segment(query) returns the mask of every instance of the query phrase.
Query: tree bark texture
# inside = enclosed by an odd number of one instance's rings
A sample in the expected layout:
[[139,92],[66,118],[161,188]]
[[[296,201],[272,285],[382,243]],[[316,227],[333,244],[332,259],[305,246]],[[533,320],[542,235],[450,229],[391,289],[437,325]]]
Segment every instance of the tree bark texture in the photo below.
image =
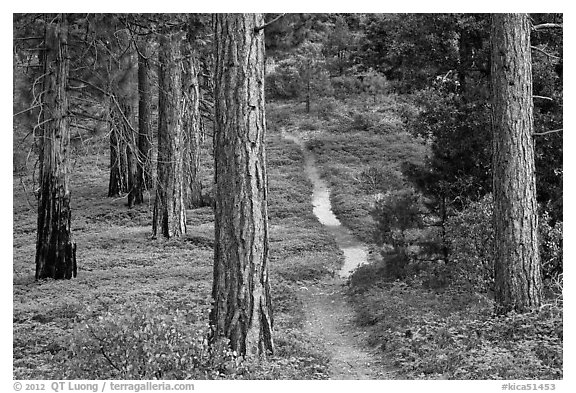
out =
[[[200,176],[201,120],[199,107],[200,99],[199,75],[200,69],[199,54],[194,45],[194,40],[196,33],[193,29],[194,25],[191,20],[184,48],[185,48],[183,82],[183,114],[184,126],[185,148],[184,169],[186,180],[186,205],[190,208],[202,207],[202,188]],[[192,13],[191,18],[195,17]]]
[[135,204],[140,204],[144,202],[144,190],[152,188],[152,165],[151,161],[152,155],[152,138],[151,115],[151,98],[150,75],[150,64],[149,60],[150,54],[148,42],[144,40],[139,48],[138,63],[138,88],[139,96],[138,119],[137,161],[136,160],[137,169],[136,180],[134,190]]
[[40,172],[36,251],[36,280],[45,278],[70,279],[77,274],[76,253],[76,244],[72,242],[71,221],[68,150],[70,142],[68,110],[67,84],[69,65],[67,43],[68,27],[65,14],[58,14],[54,20],[46,25],[45,42],[46,47],[43,56],[44,75],[43,80],[42,111],[39,160]]
[[255,32],[255,28],[264,24],[263,16],[259,14],[216,14],[215,19],[215,172],[216,179],[215,206],[215,252],[213,293],[214,305],[210,317],[213,333],[213,340],[229,339],[232,348],[244,356],[263,355],[273,352],[272,314],[268,273],[268,241],[267,182],[265,146],[264,65],[264,38],[262,30]]
[[537,213],[534,158],[533,125],[532,82],[530,38],[530,26],[527,14],[493,14],[492,19],[492,80],[493,168],[494,215],[495,241],[495,296],[497,311],[503,313],[512,310],[522,312],[541,305],[541,270],[538,249],[537,226]]
[[186,233],[184,194],[184,183],[183,160],[184,145],[181,114],[181,88],[182,84],[179,36],[175,34],[162,34],[160,38],[159,61],[160,65],[159,76],[159,102],[157,175],[156,196],[153,213],[153,236],[160,234],[168,239]]

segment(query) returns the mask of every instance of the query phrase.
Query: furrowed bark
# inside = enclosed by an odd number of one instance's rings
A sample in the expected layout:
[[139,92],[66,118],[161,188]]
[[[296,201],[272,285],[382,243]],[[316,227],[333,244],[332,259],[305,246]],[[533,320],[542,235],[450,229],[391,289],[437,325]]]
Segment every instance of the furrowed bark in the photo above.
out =
[[216,178],[215,209],[215,254],[213,292],[214,305],[210,318],[213,329],[212,340],[227,339],[233,349],[243,356],[265,355],[273,352],[272,313],[268,272],[268,235],[267,186],[265,143],[264,68],[264,42],[263,31],[255,31],[256,27],[264,25],[262,14],[216,14],[215,19],[215,174]]
[[186,231],[184,198],[183,149],[183,133],[180,115],[181,105],[181,77],[179,39],[176,34],[163,34],[160,38],[160,46],[159,59],[160,63],[159,82],[159,115],[158,138],[158,159],[156,196],[153,214],[153,236],[161,235],[167,238],[183,235]]
[[492,85],[493,161],[494,220],[495,236],[495,296],[497,312],[503,313],[513,310],[521,312],[540,306],[542,281],[537,232],[537,212],[534,159],[533,122],[532,80],[529,20],[527,14],[493,14],[492,19]]
[[36,252],[36,280],[46,278],[69,279],[77,275],[76,244],[72,242],[68,151],[70,140],[68,110],[67,83],[69,67],[69,62],[67,45],[68,27],[65,14],[59,14],[46,26],[45,41],[46,46],[43,56],[44,75],[43,80],[43,105],[41,134],[39,138],[40,148],[40,183],[38,205]]

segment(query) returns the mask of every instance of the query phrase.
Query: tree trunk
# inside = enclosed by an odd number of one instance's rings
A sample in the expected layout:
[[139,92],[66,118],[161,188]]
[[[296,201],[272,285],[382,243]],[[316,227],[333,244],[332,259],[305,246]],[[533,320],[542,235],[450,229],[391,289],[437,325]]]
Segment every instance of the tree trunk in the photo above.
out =
[[134,191],[134,200],[135,204],[140,204],[144,202],[144,190],[152,188],[152,180],[151,161],[152,149],[151,104],[150,73],[149,55],[150,57],[149,45],[147,41],[143,40],[138,57],[138,89],[139,93],[138,122],[138,135],[136,161],[137,170]]
[[459,59],[457,69],[457,73],[459,84],[459,88],[461,92],[466,93],[467,88],[466,84],[467,80],[466,77],[471,65],[471,55],[470,46],[471,46],[469,42],[470,38],[465,28],[460,29],[460,34],[458,42],[459,55]]
[[538,249],[537,226],[537,213],[535,181],[533,134],[532,74],[531,66],[530,27],[527,14],[493,14],[492,19],[492,80],[493,168],[494,215],[495,239],[495,296],[497,312],[504,313],[511,310],[522,312],[541,305],[541,270]]
[[36,280],[45,278],[70,279],[77,274],[76,257],[76,244],[72,242],[70,196],[68,177],[69,170],[68,151],[70,140],[69,128],[67,86],[69,63],[67,44],[68,27],[65,14],[58,14],[54,21],[46,25],[45,42],[46,46],[43,56],[44,75],[43,82],[41,134],[39,140],[41,144],[39,161],[40,171],[36,251]]
[[[199,74],[200,68],[198,51],[194,47],[194,38],[197,32],[192,30],[194,25],[191,20],[185,47],[185,64],[183,76],[183,103],[185,147],[184,167],[186,182],[186,205],[190,208],[202,207],[202,187],[200,179],[200,174],[201,122],[199,106],[200,98]],[[189,18],[194,18],[193,13]]]
[[160,65],[159,80],[158,158],[156,196],[153,214],[153,236],[160,234],[167,238],[179,236],[186,232],[184,196],[183,147],[183,134],[180,116],[181,104],[181,72],[179,38],[175,33],[168,35],[160,35],[159,59]]
[[265,23],[262,14],[216,14],[215,19],[215,174],[216,178],[215,207],[215,254],[213,292],[214,305],[210,317],[213,333],[212,340],[229,339],[231,347],[243,356],[264,355],[273,351],[271,298],[268,274],[268,242],[267,179],[265,157],[264,51],[264,30],[254,31]]
[[135,154],[136,148],[136,132],[133,126],[133,118],[135,103],[134,70],[133,52],[125,51],[121,57],[118,69],[110,68],[110,83],[109,90],[110,94],[109,105],[111,122],[110,143],[110,176],[108,197],[113,197],[128,193],[128,205],[132,206],[135,198],[134,191],[136,176]]
[[310,109],[311,91],[311,82],[309,78],[307,79],[306,94],[306,112],[309,113],[310,113]]
[[110,99],[111,122],[110,141],[110,173],[108,197],[114,197],[128,192],[129,202],[130,206],[133,198],[132,190],[135,180],[135,158],[133,153],[135,144],[134,133],[130,120],[132,116],[132,107],[125,97],[117,96]]

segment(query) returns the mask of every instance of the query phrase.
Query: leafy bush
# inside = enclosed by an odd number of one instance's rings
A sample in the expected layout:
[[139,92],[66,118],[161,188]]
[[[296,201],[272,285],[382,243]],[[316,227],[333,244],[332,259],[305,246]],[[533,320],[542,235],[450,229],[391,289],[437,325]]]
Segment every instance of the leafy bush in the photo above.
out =
[[474,290],[485,292],[493,288],[494,281],[493,256],[494,238],[492,220],[493,203],[491,194],[486,196],[477,202],[472,202],[462,211],[448,218],[446,225],[446,240],[449,245],[451,263],[456,267],[454,274],[456,283],[470,285]]
[[273,72],[267,75],[265,83],[267,96],[270,98],[276,98],[287,99],[298,98],[303,87],[302,86],[298,69],[295,64],[287,61],[278,62],[278,65]]
[[353,110],[350,114],[352,119],[351,124],[351,129],[359,131],[374,131],[377,127],[381,119],[381,115],[377,113],[367,111],[359,110]]
[[563,271],[563,224],[561,221],[557,221],[553,226],[550,223],[550,215],[546,210],[539,216],[539,247],[541,259],[543,275],[544,279],[556,279]]
[[65,371],[65,378],[79,379],[210,379],[218,377],[223,373],[229,374],[238,371],[238,360],[235,353],[231,351],[225,342],[220,342],[210,347],[207,340],[208,326],[203,325],[199,313],[180,310],[171,310],[161,305],[143,305],[131,304],[124,307],[122,315],[110,311],[94,320],[89,317],[77,326],[72,335],[72,341],[68,350]]
[[331,85],[334,91],[335,96],[340,99],[344,99],[352,95],[355,95],[361,93],[363,88],[362,83],[357,76],[338,76],[330,79]]
[[[493,202],[491,193],[477,202],[470,202],[465,209],[448,218],[446,226],[447,230],[446,239],[449,244],[450,252],[450,257],[456,269],[455,279],[457,284],[470,284],[474,290],[485,292],[492,289],[494,281],[493,257],[494,237],[492,223]],[[562,222],[557,222],[551,227],[549,214],[545,211],[540,215],[538,232],[539,236],[539,248],[542,267],[542,274],[545,279],[556,279],[563,271],[562,247],[563,248]]]
[[376,197],[375,206],[372,215],[377,224],[377,228],[375,236],[377,244],[391,244],[397,252],[405,250],[408,246],[407,231],[413,228],[420,228],[422,225],[422,205],[421,196],[411,189],[403,189],[401,190],[391,191]]

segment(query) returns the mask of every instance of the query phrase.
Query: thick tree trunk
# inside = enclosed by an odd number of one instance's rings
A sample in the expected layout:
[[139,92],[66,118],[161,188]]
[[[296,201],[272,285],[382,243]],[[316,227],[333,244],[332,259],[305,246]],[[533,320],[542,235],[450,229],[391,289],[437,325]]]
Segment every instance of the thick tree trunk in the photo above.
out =
[[144,190],[152,188],[152,173],[151,169],[152,143],[151,110],[150,66],[149,61],[150,54],[147,41],[143,41],[138,58],[138,80],[139,102],[138,114],[139,120],[136,161],[137,170],[134,191],[134,200],[135,204],[140,204],[144,202]]
[[[186,181],[186,205],[190,208],[202,207],[202,187],[200,179],[200,170],[201,122],[199,105],[200,99],[200,92],[199,79],[200,65],[197,51],[194,47],[194,39],[196,32],[190,27],[185,45],[185,64],[183,76],[183,104],[184,124],[185,148],[184,168]],[[191,20],[190,26],[194,26]]]
[[159,57],[160,66],[159,75],[159,115],[158,138],[158,156],[156,196],[153,214],[153,236],[161,235],[167,238],[179,236],[186,232],[184,196],[183,148],[184,142],[180,115],[181,107],[181,72],[179,38],[175,33],[171,35],[161,35]]
[[36,252],[36,280],[45,278],[68,279],[76,275],[76,244],[72,242],[71,223],[70,192],[68,186],[69,165],[68,160],[68,149],[70,141],[68,111],[67,83],[69,64],[67,45],[68,26],[65,15],[60,13],[54,21],[47,25],[45,39],[46,47],[43,58],[44,71],[42,103],[43,105],[41,135],[39,139],[41,144],[39,161],[40,167],[40,186],[38,208]]
[[502,313],[512,310],[521,312],[539,306],[541,301],[541,270],[538,249],[537,226],[537,214],[534,161],[533,130],[532,79],[530,43],[530,28],[528,16],[524,14],[493,14],[492,19],[492,68],[493,164],[494,219],[495,233],[495,296],[497,311]]
[[215,257],[213,290],[214,306],[210,318],[214,331],[213,340],[229,339],[233,349],[243,356],[264,355],[273,351],[271,298],[268,274],[268,242],[267,179],[265,157],[264,55],[264,39],[262,30],[256,32],[255,28],[264,24],[262,14],[216,14],[215,19],[215,174],[216,178],[215,233]]

